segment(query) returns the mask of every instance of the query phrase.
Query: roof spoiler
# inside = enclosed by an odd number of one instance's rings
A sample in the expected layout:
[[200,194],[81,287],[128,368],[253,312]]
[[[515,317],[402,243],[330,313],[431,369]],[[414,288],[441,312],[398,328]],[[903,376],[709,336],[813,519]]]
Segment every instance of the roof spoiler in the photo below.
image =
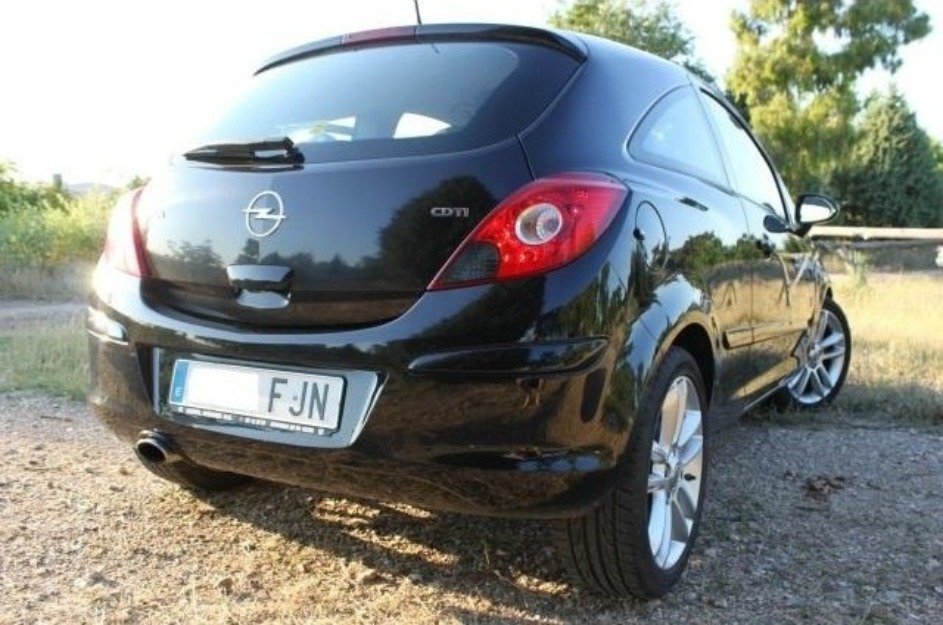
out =
[[393,43],[432,43],[450,41],[505,41],[526,43],[555,49],[581,62],[588,57],[587,47],[578,39],[566,33],[534,27],[490,24],[429,24],[368,30],[324,39],[287,50],[266,60],[255,73],[258,74],[274,67],[303,58],[349,49],[387,45]]

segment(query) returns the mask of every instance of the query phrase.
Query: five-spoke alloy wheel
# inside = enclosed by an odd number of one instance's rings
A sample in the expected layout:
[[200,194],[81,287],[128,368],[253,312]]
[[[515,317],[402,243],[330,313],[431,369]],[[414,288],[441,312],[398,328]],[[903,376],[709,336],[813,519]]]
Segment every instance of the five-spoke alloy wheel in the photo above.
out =
[[663,596],[681,577],[696,537],[705,496],[708,443],[707,398],[701,373],[693,357],[683,349],[672,346],[653,373],[640,399],[618,482],[609,497],[599,506],[583,516],[562,521],[560,547],[571,574],[584,584],[602,593],[620,596],[631,594],[645,599]]
[[693,381],[689,378],[682,376],[675,379],[662,402],[660,419],[651,448],[651,471],[648,481],[649,503],[648,536],[655,564],[666,571],[677,564],[689,544],[700,506],[703,465],[703,421],[700,400]]

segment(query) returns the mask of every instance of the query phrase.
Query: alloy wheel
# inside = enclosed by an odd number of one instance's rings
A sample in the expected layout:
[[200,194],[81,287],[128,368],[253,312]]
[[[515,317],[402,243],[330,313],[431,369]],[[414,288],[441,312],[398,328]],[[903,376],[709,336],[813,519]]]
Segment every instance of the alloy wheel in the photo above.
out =
[[703,469],[703,421],[701,405],[694,382],[686,376],[680,376],[672,382],[662,402],[660,420],[653,438],[651,450],[651,468],[648,480],[649,507],[648,530],[649,545],[656,565],[663,570],[671,569],[682,557],[691,539],[700,504]]
[[799,404],[809,406],[817,405],[827,400],[841,381],[847,354],[847,339],[843,325],[837,314],[824,307],[814,333],[807,344],[805,363],[788,382],[788,389],[794,400]]

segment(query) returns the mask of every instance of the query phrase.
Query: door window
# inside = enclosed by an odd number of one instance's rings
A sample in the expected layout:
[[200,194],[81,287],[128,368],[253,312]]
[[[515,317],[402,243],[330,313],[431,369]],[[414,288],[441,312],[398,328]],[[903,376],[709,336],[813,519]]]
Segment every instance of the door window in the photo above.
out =
[[630,154],[638,160],[720,183],[726,182],[723,166],[711,135],[710,127],[694,92],[689,89],[679,89],[670,94],[655,105],[645,118],[631,140],[629,147]]
[[705,97],[707,111],[716,125],[722,147],[726,152],[730,164],[732,181],[737,192],[757,204],[766,206],[776,214],[785,217],[785,212],[780,190],[769,164],[760,150],[749,132],[734,115],[712,97]]

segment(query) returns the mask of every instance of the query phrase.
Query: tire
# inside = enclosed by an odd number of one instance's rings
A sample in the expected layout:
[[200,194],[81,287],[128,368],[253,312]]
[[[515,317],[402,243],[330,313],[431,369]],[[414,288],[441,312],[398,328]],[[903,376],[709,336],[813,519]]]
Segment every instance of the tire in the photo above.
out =
[[157,464],[143,457],[136,451],[139,460],[144,467],[156,476],[195,492],[208,492],[228,490],[246,483],[252,479],[247,476],[233,473],[217,471],[182,460],[166,463]]
[[819,320],[815,328],[811,328],[800,348],[804,351],[804,363],[796,373],[792,375],[776,396],[775,403],[783,408],[814,409],[828,404],[837,396],[845,381],[850,364],[852,343],[850,329],[846,316],[840,306],[830,298],[825,300]]
[[705,496],[708,443],[708,429],[705,419],[707,400],[701,375],[694,358],[685,350],[673,346],[658,367],[642,396],[625,459],[615,488],[599,506],[585,515],[560,521],[559,546],[571,576],[594,591],[613,596],[633,595],[645,599],[661,597],[680,580],[698,532]]

